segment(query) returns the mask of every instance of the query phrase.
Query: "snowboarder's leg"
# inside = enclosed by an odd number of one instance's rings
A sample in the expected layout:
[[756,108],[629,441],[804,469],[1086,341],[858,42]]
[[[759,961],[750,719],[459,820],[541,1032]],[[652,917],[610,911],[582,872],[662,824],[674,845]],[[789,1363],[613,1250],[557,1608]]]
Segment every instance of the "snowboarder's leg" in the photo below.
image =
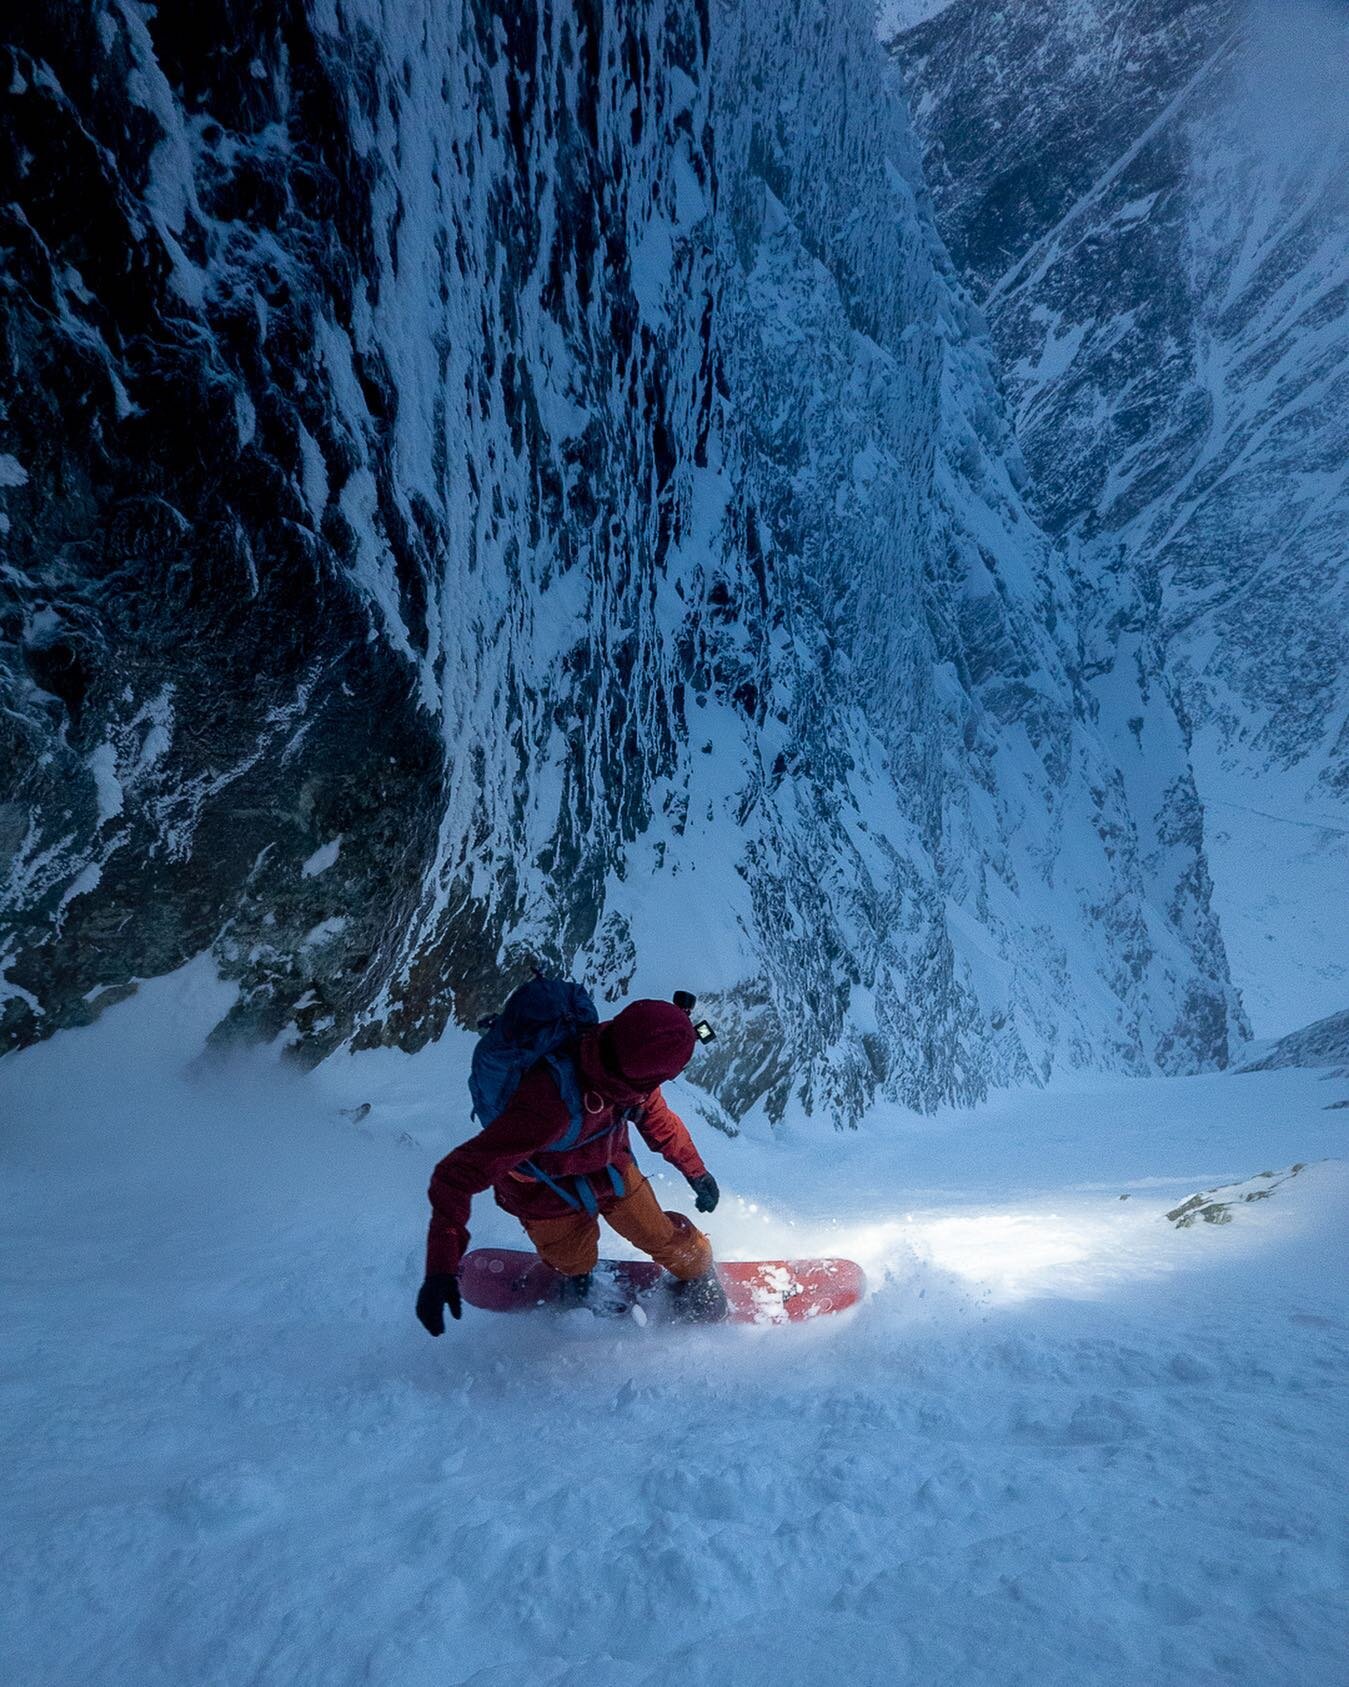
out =
[[524,1227],[537,1252],[544,1261],[564,1276],[576,1278],[588,1276],[598,1260],[599,1226],[595,1216],[580,1213],[559,1218],[524,1221]]
[[627,1193],[605,1209],[603,1216],[613,1229],[679,1279],[689,1281],[704,1278],[713,1266],[710,1240],[683,1215],[661,1210],[647,1179],[633,1166],[627,1173]]
[[604,1211],[604,1218],[616,1231],[666,1269],[677,1279],[671,1290],[675,1317],[692,1322],[716,1322],[728,1316],[727,1298],[715,1270],[710,1240],[682,1214],[662,1211],[645,1177],[634,1167],[627,1172],[628,1187],[626,1195]]

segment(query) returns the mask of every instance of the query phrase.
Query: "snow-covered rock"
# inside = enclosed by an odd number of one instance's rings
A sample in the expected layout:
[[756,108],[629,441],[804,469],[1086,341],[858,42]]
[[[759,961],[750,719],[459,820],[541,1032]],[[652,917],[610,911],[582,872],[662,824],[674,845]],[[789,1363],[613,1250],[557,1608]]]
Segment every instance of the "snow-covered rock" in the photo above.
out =
[[1225,936],[1259,1033],[1274,1035],[1340,1004],[1348,980],[1341,935],[1349,915],[1349,385],[1349,123],[1349,21],[1343,7],[1314,0],[1027,0],[1013,7],[958,0],[894,41],[913,104],[940,228],[991,326],[1038,508],[1053,531],[1126,552],[1159,597],[1165,661],[1189,722]]
[[728,0],[489,10],[426,0],[337,0],[277,15],[206,0],[187,17],[94,3],[74,17],[26,16],[1,66],[16,204],[5,212],[7,367],[27,398],[6,415],[6,746],[21,774],[0,815],[6,853],[4,1038],[18,1044],[97,1011],[101,996],[208,947],[242,992],[220,1035],[283,1035],[311,1060],[348,1041],[418,1043],[491,1007],[534,958],[579,970],[609,996],[696,987],[720,1028],[701,1076],[733,1116],[789,1099],[850,1119],[876,1090],[927,1107],[1070,1064],[1182,1070],[1225,1061],[1241,1020],[1214,918],[1184,730],[1160,671],[1158,600],[1127,562],[1047,539],[1024,504],[1025,473],[981,325],[937,238],[897,89],[865,8],[790,1],[749,15]]
[[1343,1067],[1349,1070],[1349,1009],[1324,1018],[1296,1032],[1283,1037],[1242,1070],[1259,1071],[1289,1066],[1308,1067]]
[[1297,1162],[1278,1172],[1266,1171],[1241,1181],[1198,1192],[1164,1214],[1165,1219],[1179,1229],[1188,1229],[1199,1223],[1223,1225],[1231,1223],[1236,1213],[1251,1203],[1270,1199],[1277,1191],[1307,1170],[1304,1163]]

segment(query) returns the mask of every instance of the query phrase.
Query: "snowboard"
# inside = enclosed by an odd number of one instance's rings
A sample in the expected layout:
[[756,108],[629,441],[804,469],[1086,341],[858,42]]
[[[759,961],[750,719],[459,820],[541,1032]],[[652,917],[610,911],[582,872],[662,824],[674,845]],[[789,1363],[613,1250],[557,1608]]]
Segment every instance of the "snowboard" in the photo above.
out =
[[[464,1301],[480,1309],[516,1313],[543,1307],[563,1309],[576,1304],[603,1316],[623,1316],[637,1312],[643,1320],[667,1321],[671,1314],[668,1274],[653,1261],[600,1260],[594,1270],[589,1294],[582,1303],[568,1299],[567,1280],[533,1252],[485,1248],[470,1251],[461,1262],[459,1280]],[[729,1302],[726,1322],[761,1324],[800,1322],[855,1306],[865,1290],[865,1277],[860,1265],[844,1258],[717,1263],[716,1270]]]

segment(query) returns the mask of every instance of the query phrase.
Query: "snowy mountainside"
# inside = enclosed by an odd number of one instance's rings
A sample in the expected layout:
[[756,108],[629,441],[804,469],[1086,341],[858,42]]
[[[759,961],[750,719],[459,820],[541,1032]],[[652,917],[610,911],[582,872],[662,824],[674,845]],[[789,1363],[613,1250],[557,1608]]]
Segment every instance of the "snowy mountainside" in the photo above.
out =
[[1349,490],[1349,194],[1349,16],[1341,4],[1106,0],[1068,7],[1037,0],[1012,8],[958,1],[893,41],[911,99],[941,231],[988,320],[1034,484],[1033,502],[1052,530],[1125,550],[1160,597],[1165,666],[1189,721],[1225,938],[1258,1030],[1279,1033],[1342,1004],[1349,981],[1337,935],[1349,913]]
[[279,1036],[310,1061],[349,1041],[421,1044],[454,1013],[471,1022],[534,957],[581,970],[610,996],[689,982],[717,1009],[722,1035],[703,1072],[726,1110],[780,1113],[790,1095],[846,1119],[879,1091],[927,1107],[1072,1063],[1180,1070],[1225,1061],[1242,1023],[1210,905],[1203,837],[1179,719],[1156,665],[1156,605],[1122,565],[1092,580],[1027,514],[1023,471],[980,327],[935,235],[906,123],[865,9],[785,3],[751,19],[722,1],[502,11],[413,0],[338,0],[273,16],[214,2],[185,15],[108,4],[25,17],[0,69],[13,91],[2,125],[19,196],[6,212],[5,357],[35,398],[5,416],[7,752],[20,774],[0,813],[10,862],[4,906],[5,1038],[12,1045],[91,1016],[146,976],[206,947],[242,990],[217,1036]]

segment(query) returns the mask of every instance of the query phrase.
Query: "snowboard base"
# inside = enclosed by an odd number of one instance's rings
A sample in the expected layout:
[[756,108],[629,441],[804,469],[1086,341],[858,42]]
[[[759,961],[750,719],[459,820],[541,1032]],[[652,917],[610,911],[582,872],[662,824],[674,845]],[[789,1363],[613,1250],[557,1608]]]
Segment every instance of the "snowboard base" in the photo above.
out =
[[[578,1306],[602,1316],[626,1316],[638,1309],[648,1320],[669,1321],[673,1313],[669,1275],[653,1261],[599,1260],[585,1300],[575,1300],[571,1282],[531,1251],[483,1248],[470,1251],[461,1262],[459,1281],[464,1300],[479,1309],[516,1313],[546,1307],[561,1309]],[[855,1306],[865,1290],[865,1277],[860,1265],[842,1258],[744,1262],[716,1262],[716,1270],[729,1302],[726,1322],[765,1324],[800,1322]]]

